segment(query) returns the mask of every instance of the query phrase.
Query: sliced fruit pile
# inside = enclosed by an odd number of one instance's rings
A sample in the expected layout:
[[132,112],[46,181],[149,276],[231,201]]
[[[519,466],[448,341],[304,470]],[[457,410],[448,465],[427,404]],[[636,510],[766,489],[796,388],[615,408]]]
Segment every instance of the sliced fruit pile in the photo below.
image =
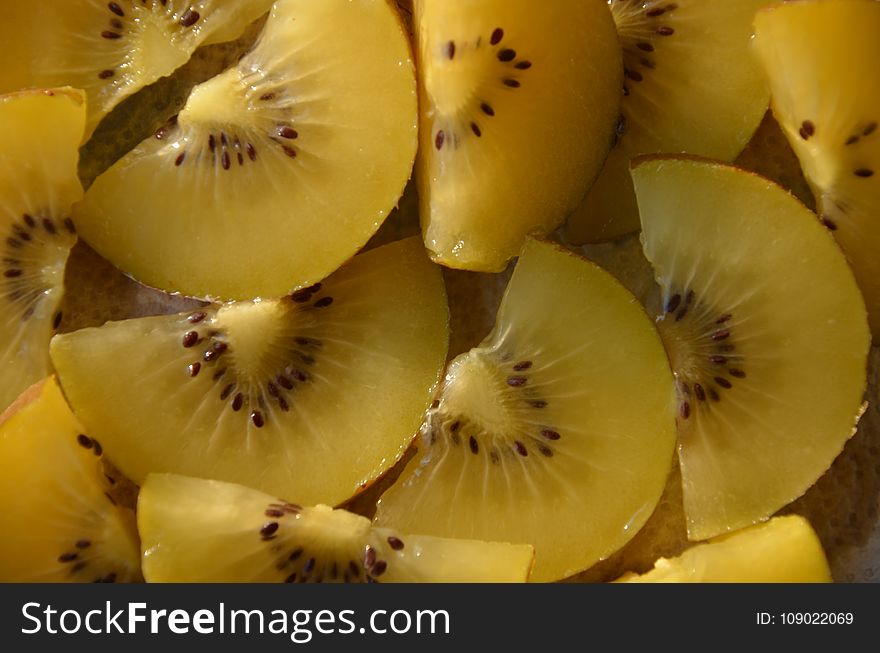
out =
[[[624,572],[632,582],[826,582],[841,568],[830,551],[837,515],[774,517],[826,474],[857,429],[865,409],[871,332],[879,333],[880,176],[879,75],[880,3],[870,0],[805,0],[776,6],[768,0],[469,0],[115,0],[50,0],[10,5],[0,29],[6,63],[0,73],[0,317],[0,515],[0,581],[151,582],[553,582],[583,571],[610,580]],[[674,522],[694,546],[645,547],[648,520]],[[644,553],[604,572],[599,562],[633,547]],[[579,254],[600,257],[608,272]],[[186,69],[207,60],[199,76]]]

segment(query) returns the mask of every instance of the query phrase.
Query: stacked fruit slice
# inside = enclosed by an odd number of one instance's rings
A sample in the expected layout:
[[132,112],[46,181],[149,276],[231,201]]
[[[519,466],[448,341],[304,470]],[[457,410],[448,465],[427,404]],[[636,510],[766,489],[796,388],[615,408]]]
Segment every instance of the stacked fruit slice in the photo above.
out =
[[531,546],[403,535],[390,529],[373,528],[367,518],[325,506],[303,507],[239,485],[162,474],[149,476],[139,497],[138,522],[143,541],[144,576],[150,582],[356,582],[524,582],[528,577],[535,555]]
[[3,517],[3,536],[0,540],[0,580],[7,582],[124,582],[140,580],[140,554],[133,512],[117,505],[109,479],[104,475],[101,442],[84,434],[80,424],[70,411],[54,379],[50,378],[30,388],[0,419],[0,511]]
[[862,413],[870,339],[864,302],[849,267],[831,235],[804,206],[781,188],[753,174],[715,162],[683,158],[646,157],[632,171],[642,217],[644,250],[663,293],[663,312],[658,321],[672,363],[678,390],[679,450],[690,539],[703,539],[766,519],[813,484],[839,454]]
[[612,142],[621,88],[620,47],[604,0],[553,0],[537,8],[533,0],[480,0],[462,3],[444,0],[415,0],[415,24],[419,58],[421,114],[418,171],[421,216],[426,244],[435,261],[451,267],[498,272],[518,253],[527,233],[545,234],[557,227],[578,203],[597,174]]
[[625,78],[617,141],[597,180],[585,199],[568,220],[568,238],[577,243],[602,241],[635,231],[639,229],[639,215],[629,171],[631,157],[644,154],[684,152],[731,161],[744,149],[768,108],[769,93],[759,65],[749,53],[754,12],[769,0],[609,0],[623,49]]
[[429,413],[419,441],[417,453],[397,483],[380,500],[376,524],[432,535],[531,543],[536,549],[535,580],[554,580],[579,571],[615,551],[634,535],[651,513],[665,485],[674,445],[674,392],[667,359],[657,333],[643,309],[623,287],[598,267],[550,244],[531,241],[522,252],[497,317],[496,327],[481,345],[451,362],[439,398]]
[[183,65],[201,44],[235,39],[252,22],[268,11],[273,0],[120,0],[106,2],[100,0],[43,0],[39,3],[23,2],[8,2],[0,26],[0,37],[4,50],[4,65],[0,74],[0,93],[24,88],[69,85],[83,89],[88,98],[85,138],[89,136],[103,117],[125,98]]
[[82,138],[86,108],[80,92],[65,88],[50,90],[21,92],[0,97],[0,222],[2,258],[0,271],[0,410],[4,409],[24,390],[49,372],[48,342],[60,320],[59,307],[63,293],[65,264],[76,237],[69,215],[72,204],[83,195],[77,175],[78,147]]
[[812,1],[775,6],[759,13],[755,21],[757,51],[767,71],[773,91],[773,109],[801,163],[814,192],[822,221],[831,230],[847,254],[866,299],[875,340],[880,334],[880,163],[880,73],[874,62],[880,61],[880,4],[865,0],[843,0],[838,2]]
[[149,472],[174,472],[243,483],[276,495],[292,497],[306,503],[339,503],[367,486],[403,455],[433,397],[446,356],[448,337],[448,310],[439,269],[432,265],[416,237],[366,252],[322,282],[281,299],[233,303],[188,313],[115,322],[54,337],[50,351],[66,394],[78,416],[102,443],[111,459],[136,482],[142,482]]
[[97,178],[73,216],[82,238],[110,261],[145,284],[193,296],[241,300],[276,296],[319,282],[358,251],[375,232],[398,201],[411,172],[417,144],[416,80],[408,43],[395,11],[384,1],[352,2],[346,0],[277,0],[255,47],[235,66],[195,88],[178,116]]
[[807,520],[796,515],[774,518],[768,522],[716,538],[709,543],[695,546],[675,559],[659,559],[653,569],[642,575],[628,574],[621,578],[620,582],[651,583],[694,582],[711,583],[808,583],[831,582],[831,576],[826,557],[818,538]]

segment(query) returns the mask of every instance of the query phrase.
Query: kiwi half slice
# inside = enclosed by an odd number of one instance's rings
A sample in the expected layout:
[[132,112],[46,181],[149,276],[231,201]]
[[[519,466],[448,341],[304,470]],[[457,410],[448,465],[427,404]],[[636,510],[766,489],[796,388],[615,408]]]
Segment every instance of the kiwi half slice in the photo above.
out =
[[612,143],[619,102],[622,74],[620,47],[604,0],[558,0],[541,4],[530,0],[479,0],[473,1],[415,0],[415,22],[420,70],[420,154],[417,162],[421,217],[425,240],[434,260],[450,267],[498,272],[519,252],[527,233],[545,234],[557,227],[577,204],[595,178]]
[[536,549],[535,580],[555,580],[581,570],[615,551],[636,533],[655,508],[669,471],[675,440],[673,379],[659,335],[641,306],[613,277],[593,264],[551,244],[529,241],[522,252],[498,312],[495,328],[480,346],[456,358],[450,365],[439,398],[429,412],[418,444],[419,450],[395,485],[380,498],[376,524],[439,536],[531,543]]
[[880,169],[880,74],[874,62],[880,61],[880,2],[842,0],[835,2],[806,1],[771,7],[759,13],[755,21],[757,50],[769,76],[773,94],[773,111],[801,162],[816,199],[821,220],[830,229],[850,260],[867,304],[875,341],[880,335]]
[[639,159],[632,172],[641,212],[644,250],[664,295],[659,325],[671,359],[679,394],[679,452],[689,539],[699,540],[762,521],[805,492],[831,464],[851,435],[862,412],[870,337],[864,303],[852,273],[834,239],[809,210],[781,187],[756,175],[725,164],[685,157],[647,157]]
[[394,8],[385,0],[278,0],[256,45],[236,66],[194,88],[181,114],[98,177],[73,216],[82,238],[112,263],[148,285],[193,296],[232,300],[279,296],[322,280],[363,246],[396,204],[411,173],[417,144],[417,100],[414,69],[409,45]]
[[31,87],[47,87],[67,85],[83,89],[88,98],[88,112],[84,137],[91,135],[100,120],[123,99],[184,65],[199,45],[235,39],[251,23],[269,10],[272,0],[49,0],[37,2],[5,2],[3,20],[0,24],[0,37],[4,50],[4,65],[0,73],[0,93]]
[[21,392],[49,373],[48,343],[61,318],[58,308],[63,294],[65,264],[76,238],[69,214],[71,205],[83,196],[77,173],[78,149],[82,137],[86,112],[83,95],[71,88],[20,92],[0,97],[0,222],[2,258],[0,262],[0,410],[5,409]]
[[0,418],[0,511],[3,517],[3,534],[0,538],[0,582],[128,582],[140,580],[140,554],[133,511],[118,507],[108,480],[103,473],[101,443],[83,433],[83,428],[70,411],[55,380],[50,378],[30,387]]
[[365,252],[325,281],[279,300],[233,303],[182,314],[129,320],[55,336],[50,350],[66,395],[78,416],[101,441],[112,460],[135,482],[142,482],[149,472],[169,472],[239,482],[276,495],[296,497],[303,502],[337,504],[359,491],[395,463],[407,447],[433,397],[445,360],[448,341],[448,310],[440,270],[431,264],[417,237]]
[[151,474],[142,488],[138,503],[138,525],[143,541],[143,565],[145,578],[151,582],[355,582],[524,582],[528,577],[535,554],[531,546],[403,535],[391,529],[373,528],[367,518],[323,505],[304,507],[240,485],[166,474]]
[[769,102],[769,91],[759,64],[750,53],[753,15],[767,0],[612,0],[608,1],[617,26],[624,53],[624,94],[618,126],[618,140],[590,193],[568,220],[567,236],[573,243],[599,242],[639,230],[639,214],[629,172],[630,159],[636,155],[666,152],[685,152],[731,161],[742,151],[761,122]]
[[715,538],[711,542],[692,547],[674,559],[659,558],[653,569],[641,575],[627,574],[617,582],[654,583],[826,583],[832,581],[829,565],[818,537],[807,520],[797,514],[772,518],[767,522]]

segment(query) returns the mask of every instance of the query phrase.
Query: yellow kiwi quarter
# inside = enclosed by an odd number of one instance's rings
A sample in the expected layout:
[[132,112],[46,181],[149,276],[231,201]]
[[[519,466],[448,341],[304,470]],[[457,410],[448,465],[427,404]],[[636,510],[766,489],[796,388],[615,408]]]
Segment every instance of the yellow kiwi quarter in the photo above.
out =
[[867,0],[841,0],[837,1],[807,1],[769,7],[755,18],[756,50],[770,80],[774,113],[799,159],[816,198],[819,217],[833,233],[848,257],[865,298],[875,339],[880,333],[880,156],[880,70],[875,62],[880,61],[880,4]]
[[76,237],[70,215],[71,205],[82,197],[82,189],[77,175],[78,149],[83,133],[86,111],[84,98],[80,92],[66,88],[27,91],[0,96],[0,410],[4,409],[25,389],[49,373],[48,343],[61,318],[59,307],[63,295],[65,264]]
[[378,229],[398,201],[411,174],[417,143],[417,100],[414,68],[407,39],[394,8],[385,0],[277,0],[254,48],[229,70],[195,87],[180,114],[96,179],[73,216],[83,240],[129,275],[151,286],[196,297],[235,300],[276,297],[320,281],[356,253]]
[[323,505],[306,507],[236,484],[164,474],[148,475],[138,500],[138,524],[143,542],[143,572],[148,582],[263,582],[314,583],[414,582],[524,582],[528,577],[534,557],[532,546],[401,534],[397,530],[373,527],[367,518]]
[[760,67],[750,51],[753,13],[769,0],[608,0],[623,47],[624,91],[617,128],[618,139],[594,185],[567,222],[567,237],[574,242],[599,242],[639,230],[639,214],[629,172],[629,159],[638,155],[664,152],[684,152],[732,161],[740,153],[759,125],[768,107],[769,91]]
[[170,472],[241,483],[278,496],[293,497],[307,504],[338,504],[364,488],[395,463],[408,447],[436,390],[448,346],[448,310],[440,269],[430,263],[417,236],[366,252],[324,281],[280,299],[231,303],[174,315],[127,320],[56,336],[50,349],[65,392],[78,416],[101,442],[115,464],[138,484],[151,472]]
[[380,498],[376,525],[438,536],[529,543],[536,549],[534,580],[545,581],[566,577],[615,552],[637,532],[651,514],[663,490],[674,449],[674,385],[667,358],[657,331],[639,303],[610,275],[593,264],[551,244],[529,240],[521,254],[498,313],[494,329],[479,346],[453,360],[418,441],[418,451],[396,483]]
[[140,580],[140,553],[133,511],[118,506],[102,464],[102,448],[99,441],[85,434],[81,425],[71,412],[54,378],[49,378],[31,387],[0,418],[0,511],[4,531],[0,539],[0,582],[130,582]]
[[775,183],[729,165],[695,158],[655,156],[638,159],[632,173],[641,213],[643,248],[664,295],[658,323],[669,353],[678,388],[679,452],[689,539],[700,540],[765,520],[812,485],[839,454],[862,414],[870,336],[865,305],[849,266],[829,231],[796,199]]
[[58,0],[42,0],[38,2],[6,2],[4,8],[4,19],[0,25],[0,37],[4,50],[4,65],[0,75],[0,93],[22,88],[68,85],[83,89],[89,100],[84,136],[88,137],[103,117],[126,97],[172,72],[187,62],[199,45],[235,39],[247,25],[267,12],[272,4],[270,0]]
[[420,71],[420,152],[417,165],[421,216],[425,242],[434,260],[449,267],[498,272],[519,252],[526,235],[552,232],[578,203],[595,178],[612,143],[619,102],[622,70],[620,47],[604,0],[556,0],[542,3],[531,0],[474,0],[467,2],[415,0],[414,20]]
[[824,583],[832,580],[828,562],[817,535],[807,520],[797,515],[774,517],[768,522],[714,538],[708,543],[696,545],[674,559],[659,558],[652,570],[640,575],[628,573],[617,582],[650,583]]

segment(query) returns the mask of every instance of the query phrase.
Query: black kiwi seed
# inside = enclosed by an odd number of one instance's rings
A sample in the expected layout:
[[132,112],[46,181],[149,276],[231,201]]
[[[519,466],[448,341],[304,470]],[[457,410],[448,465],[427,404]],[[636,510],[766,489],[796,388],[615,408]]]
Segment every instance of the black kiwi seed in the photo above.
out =
[[490,40],[491,45],[497,45],[503,39],[504,33],[503,29],[497,27],[492,33]]
[[800,136],[803,140],[807,140],[815,134],[815,124],[808,120],[803,121],[799,131]]
[[46,232],[52,235],[56,235],[57,231],[56,227],[53,221],[47,217],[42,220],[42,224]]
[[91,449],[93,445],[93,441],[87,436],[83,434],[79,434],[77,437],[77,441],[79,445],[87,449]]
[[521,387],[527,384],[527,378],[522,376],[512,376],[507,378],[507,384],[511,387]]
[[450,41],[446,44],[445,51],[446,55],[450,60],[454,59],[456,48],[454,41]]
[[188,9],[181,17],[179,22],[181,26],[186,27],[190,27],[196,23],[200,18],[200,14],[192,9]]
[[113,40],[121,38],[121,34],[109,30],[105,30],[101,32],[101,37],[109,40]]
[[666,26],[660,26],[656,31],[656,33],[662,36],[670,36],[674,33],[674,29],[670,27]]
[[503,78],[503,84],[511,88],[519,88],[521,85],[519,81],[514,79],[509,78],[505,78],[504,80]]
[[495,115],[495,112],[491,105],[485,102],[481,103],[481,109],[483,113],[490,117]]
[[529,70],[532,66],[532,62],[526,60],[522,60],[524,61],[517,62],[514,67],[519,70]]
[[98,72],[98,78],[103,80],[107,79],[112,78],[115,74],[114,70],[110,69],[106,69]]
[[277,531],[279,527],[278,522],[273,521],[265,524],[261,527],[260,532],[261,537],[265,539],[274,536]]
[[696,396],[699,401],[706,401],[706,396],[705,391],[700,383],[694,383],[694,392]]
[[863,136],[868,136],[876,130],[878,126],[878,122],[870,122],[864,129],[862,133]]
[[371,571],[371,575],[375,577],[381,576],[387,569],[387,564],[384,560],[379,560],[372,567]]
[[507,62],[511,61],[516,58],[516,54],[515,50],[509,48],[505,48],[498,52],[497,57],[501,62]]
[[233,400],[232,405],[231,403],[232,410],[236,412],[240,411],[243,406],[244,400],[242,393],[237,393]]
[[441,150],[444,144],[445,140],[445,132],[442,130],[438,130],[435,139],[435,146],[437,150]]
[[62,563],[67,563],[77,559],[79,555],[75,552],[66,552],[58,557],[58,561]]
[[258,428],[262,428],[265,423],[263,415],[260,411],[253,411],[250,417],[253,424]]
[[182,346],[185,348],[190,348],[194,346],[198,342],[199,338],[199,334],[195,331],[190,331],[185,333],[182,339]]
[[717,385],[723,388],[728,389],[732,388],[731,382],[727,379],[723,377],[717,377],[716,375],[713,379]]
[[367,546],[365,551],[364,562],[365,567],[370,568],[376,563],[376,554],[375,550],[371,547]]
[[553,457],[553,450],[545,444],[541,443],[537,443],[537,446],[541,454],[547,457]]
[[314,302],[313,306],[317,308],[323,308],[329,306],[334,302],[333,297],[326,296]]
[[470,449],[473,454],[479,454],[479,446],[477,441],[474,436],[470,436],[469,441],[469,445]]
[[549,440],[559,440],[561,436],[557,431],[550,429],[543,429],[541,432],[541,436]]
[[874,173],[873,170],[865,168],[859,168],[854,171],[855,176],[862,178],[867,178],[872,177]]
[[686,401],[681,401],[679,409],[679,413],[682,419],[688,419],[690,415],[690,404]]
[[516,450],[519,455],[525,457],[528,455],[528,451],[524,444],[521,441],[517,440],[513,442]]
[[398,551],[404,549],[404,542],[400,539],[394,536],[389,536],[387,539],[389,545],[393,550]]
[[283,126],[278,129],[278,135],[283,138],[290,139],[296,139],[298,136],[298,132],[290,126]]
[[124,12],[120,6],[120,5],[115,2],[109,2],[108,7],[111,12],[120,17],[124,17]]

